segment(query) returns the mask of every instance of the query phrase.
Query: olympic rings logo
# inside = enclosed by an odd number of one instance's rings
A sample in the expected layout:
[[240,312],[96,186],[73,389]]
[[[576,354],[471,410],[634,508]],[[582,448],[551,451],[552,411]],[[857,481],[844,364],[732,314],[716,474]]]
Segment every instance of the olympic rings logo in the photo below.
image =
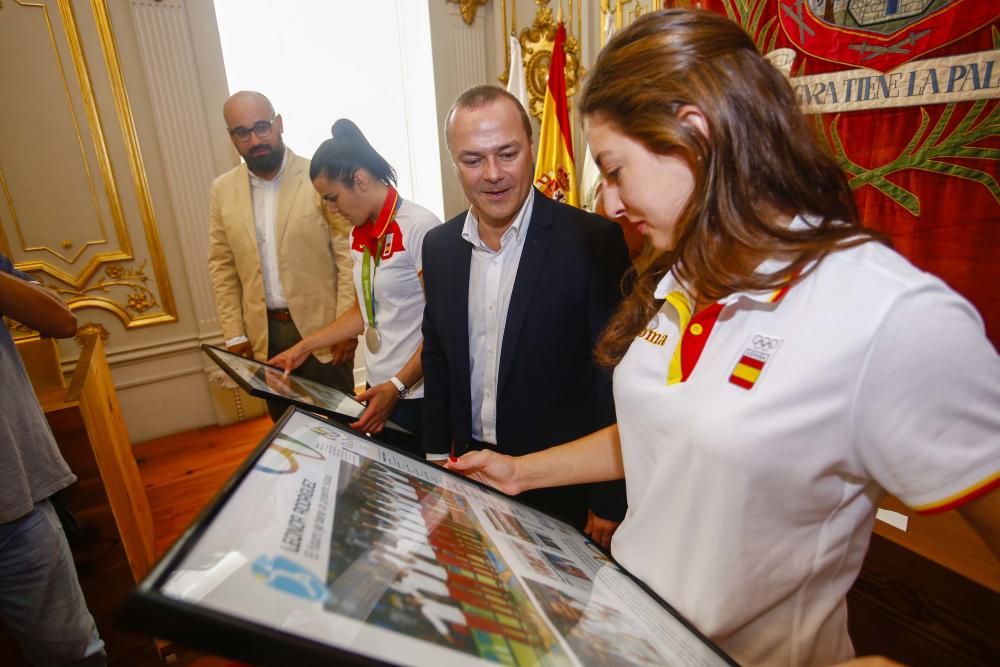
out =
[[[283,435],[279,435],[267,450],[278,454],[281,458],[276,461],[283,463],[282,467],[269,465],[261,461],[256,464],[255,469],[261,472],[273,474],[293,474],[300,468],[299,458],[310,459],[323,462],[327,458],[323,453],[305,443]],[[288,444],[279,444],[280,441]],[[274,458],[270,457],[272,463]]]
[[777,339],[759,334],[755,334],[752,339],[752,344],[755,349],[761,351],[770,351],[776,348],[780,341]]

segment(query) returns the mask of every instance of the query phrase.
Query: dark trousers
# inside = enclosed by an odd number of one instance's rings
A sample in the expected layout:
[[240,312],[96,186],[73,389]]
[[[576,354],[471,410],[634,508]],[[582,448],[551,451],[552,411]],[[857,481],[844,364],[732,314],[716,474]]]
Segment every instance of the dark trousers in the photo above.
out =
[[[306,361],[295,371],[295,375],[338,389],[352,396],[354,395],[353,374],[353,359],[338,365],[322,363],[311,354]],[[281,322],[268,317],[268,359],[300,342],[301,336],[292,320]],[[277,421],[285,411],[288,404],[282,401],[268,400],[267,405],[272,421]]]
[[423,398],[417,398],[415,399],[406,399],[398,401],[393,411],[390,416],[390,420],[399,425],[411,431],[419,437],[422,430],[423,410]]

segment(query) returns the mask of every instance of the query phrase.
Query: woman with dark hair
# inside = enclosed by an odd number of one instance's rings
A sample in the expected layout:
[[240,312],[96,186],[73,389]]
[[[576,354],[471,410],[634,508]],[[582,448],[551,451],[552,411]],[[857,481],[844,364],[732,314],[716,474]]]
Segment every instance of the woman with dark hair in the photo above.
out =
[[610,545],[617,559],[744,665],[826,665],[853,657],[844,600],[863,563],[878,501],[888,490],[919,512],[957,508],[997,554],[1000,548],[1000,361],[974,308],[937,278],[915,268],[861,224],[846,179],[812,134],[784,77],[757,52],[750,38],[732,22],[707,12],[674,10],[644,15],[611,41],[598,58],[580,102],[589,144],[603,175],[606,211],[637,224],[657,254],[635,277],[633,288],[598,343],[598,358],[613,369],[618,424],[568,444],[515,459],[487,451],[469,453],[448,466],[510,493],[541,487],[626,478],[629,511]]
[[368,406],[353,428],[364,432],[379,433],[388,419],[418,434],[421,429],[421,399],[423,394],[421,358],[422,338],[420,330],[425,302],[421,278],[422,266],[421,251],[425,233],[442,222],[432,212],[398,196],[395,169],[371,146],[354,122],[341,118],[332,127],[332,137],[319,146],[310,163],[310,179],[330,210],[342,214],[354,228],[352,235],[353,276],[358,302],[329,325],[268,361],[291,372],[315,350],[364,334],[366,366],[369,388],[357,398]]

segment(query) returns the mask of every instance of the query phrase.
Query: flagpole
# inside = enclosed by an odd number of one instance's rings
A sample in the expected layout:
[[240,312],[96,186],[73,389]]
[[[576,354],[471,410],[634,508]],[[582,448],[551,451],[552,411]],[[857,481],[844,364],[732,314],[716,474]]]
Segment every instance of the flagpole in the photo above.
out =
[[[506,73],[506,80],[510,81],[510,66],[511,62],[510,45],[506,33],[507,13],[506,4],[506,0],[501,0],[502,25],[501,36],[504,44],[505,56],[505,61],[506,65],[505,69]],[[515,8],[517,0],[513,0]]]
[[582,25],[583,0],[579,0],[577,8],[577,38],[579,41],[581,51],[580,52],[582,57],[582,46],[583,42]]

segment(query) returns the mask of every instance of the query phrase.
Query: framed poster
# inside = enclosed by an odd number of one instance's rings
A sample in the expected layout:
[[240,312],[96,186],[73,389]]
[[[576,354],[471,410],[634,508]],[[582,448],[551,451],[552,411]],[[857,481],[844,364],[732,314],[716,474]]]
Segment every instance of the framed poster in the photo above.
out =
[[132,628],[254,664],[384,663],[443,666],[498,663],[505,665],[721,665],[736,664],[573,527],[435,465],[412,458],[303,411],[291,409],[284,416],[205,511],[130,597],[120,618]]
[[[287,375],[280,369],[252,359],[247,358],[218,347],[203,344],[202,349],[215,363],[249,394],[271,400],[281,400],[330,417],[342,422],[358,420],[366,407],[346,393],[318,382],[291,374]],[[412,435],[411,431],[388,420],[385,428]]]

